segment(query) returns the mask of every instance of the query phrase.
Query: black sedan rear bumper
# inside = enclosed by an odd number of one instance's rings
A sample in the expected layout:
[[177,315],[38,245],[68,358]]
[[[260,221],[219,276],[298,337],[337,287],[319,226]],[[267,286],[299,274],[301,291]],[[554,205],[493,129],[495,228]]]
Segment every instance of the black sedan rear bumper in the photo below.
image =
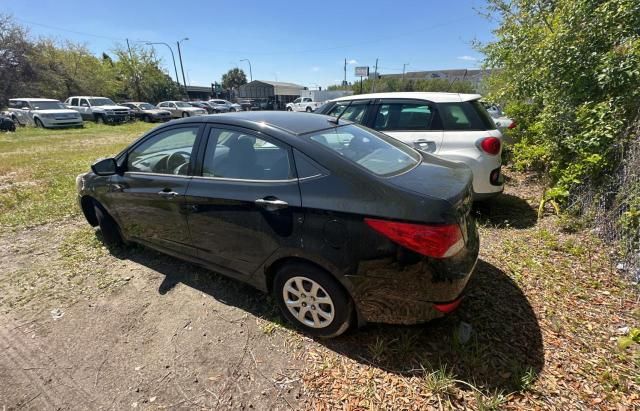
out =
[[356,275],[347,276],[352,286],[352,296],[356,304],[361,319],[367,322],[379,322],[395,324],[413,324],[425,322],[443,316],[448,309],[446,304],[451,303],[453,308],[457,305],[475,268],[479,251],[479,239],[474,220],[468,222],[468,233],[466,247],[454,256],[443,259],[426,258],[399,246],[396,255],[386,258],[360,262]]

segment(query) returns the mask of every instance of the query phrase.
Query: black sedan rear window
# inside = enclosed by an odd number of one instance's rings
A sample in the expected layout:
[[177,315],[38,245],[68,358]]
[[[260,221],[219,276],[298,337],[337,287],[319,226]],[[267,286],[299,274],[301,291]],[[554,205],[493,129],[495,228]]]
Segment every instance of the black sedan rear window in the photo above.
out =
[[352,125],[345,125],[309,135],[311,140],[326,147],[375,174],[381,176],[394,175],[415,167],[421,160],[421,155],[409,147],[389,137],[366,130],[360,126]]

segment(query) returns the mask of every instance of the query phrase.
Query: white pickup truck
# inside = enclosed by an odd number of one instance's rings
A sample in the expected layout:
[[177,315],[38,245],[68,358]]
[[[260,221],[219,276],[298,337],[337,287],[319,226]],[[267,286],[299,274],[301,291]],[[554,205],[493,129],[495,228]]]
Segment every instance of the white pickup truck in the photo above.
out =
[[308,112],[312,112],[316,109],[322,105],[322,103],[313,101],[313,99],[309,97],[300,97],[296,99],[291,103],[286,104],[286,111]]

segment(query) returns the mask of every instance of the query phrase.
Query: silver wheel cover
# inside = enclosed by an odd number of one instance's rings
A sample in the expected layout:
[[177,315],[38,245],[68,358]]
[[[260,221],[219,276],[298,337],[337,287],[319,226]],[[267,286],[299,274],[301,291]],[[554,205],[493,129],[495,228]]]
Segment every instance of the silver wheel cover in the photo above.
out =
[[335,310],[333,302],[329,295],[323,287],[315,281],[303,276],[295,276],[286,281],[282,290],[283,300],[290,313],[301,323],[309,327],[318,329],[327,327],[332,323],[335,315]]

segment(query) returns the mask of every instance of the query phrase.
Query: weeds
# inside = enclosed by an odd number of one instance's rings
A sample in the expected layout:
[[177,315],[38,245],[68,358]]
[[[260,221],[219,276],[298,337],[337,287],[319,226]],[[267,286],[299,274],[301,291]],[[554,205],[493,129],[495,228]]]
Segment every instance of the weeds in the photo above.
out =
[[455,377],[446,365],[440,365],[435,371],[427,372],[423,375],[422,382],[425,389],[433,394],[447,396],[445,395],[451,394],[455,385]]

